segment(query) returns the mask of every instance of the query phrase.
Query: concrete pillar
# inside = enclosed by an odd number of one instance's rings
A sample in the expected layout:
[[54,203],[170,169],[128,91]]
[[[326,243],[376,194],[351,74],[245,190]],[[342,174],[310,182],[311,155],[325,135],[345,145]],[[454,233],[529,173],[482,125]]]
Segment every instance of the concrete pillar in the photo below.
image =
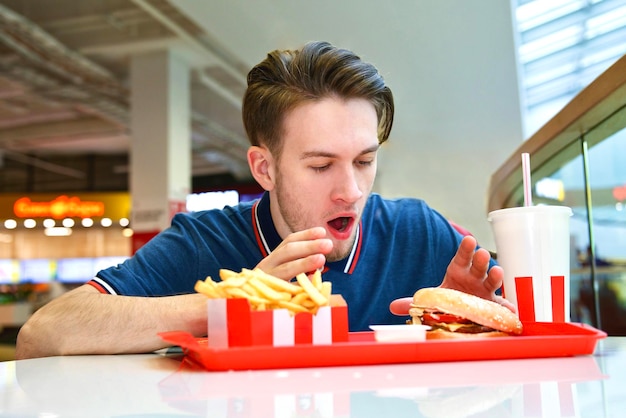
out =
[[132,227],[135,232],[133,239],[133,252],[153,236],[168,226],[173,215],[177,212],[184,210],[186,197],[191,191],[191,179],[190,74],[188,65],[171,51],[165,50],[133,56],[131,64],[131,120],[130,189],[132,204]]

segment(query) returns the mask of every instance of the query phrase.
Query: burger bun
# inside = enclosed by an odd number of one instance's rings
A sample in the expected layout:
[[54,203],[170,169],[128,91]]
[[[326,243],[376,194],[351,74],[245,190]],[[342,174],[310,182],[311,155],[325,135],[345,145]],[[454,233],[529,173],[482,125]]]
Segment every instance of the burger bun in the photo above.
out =
[[[414,318],[424,311],[438,312],[449,314],[466,319],[479,325],[498,331],[506,336],[511,334],[518,335],[522,333],[523,327],[517,315],[507,308],[495,302],[456,290],[438,287],[434,288],[423,288],[415,292],[409,313]],[[454,332],[447,333],[454,334],[454,338],[466,338],[472,335],[475,337],[481,334],[491,334],[488,336],[498,336],[497,333],[489,333],[469,334],[465,336],[459,336]],[[429,339],[431,334],[436,335],[434,330],[429,332]]]

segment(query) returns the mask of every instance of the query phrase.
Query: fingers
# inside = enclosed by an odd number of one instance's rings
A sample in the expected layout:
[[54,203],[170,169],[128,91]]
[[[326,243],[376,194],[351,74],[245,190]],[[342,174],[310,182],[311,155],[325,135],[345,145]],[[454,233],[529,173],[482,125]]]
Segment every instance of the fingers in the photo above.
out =
[[267,273],[286,280],[290,280],[298,274],[304,272],[308,272],[323,268],[326,260],[324,256],[331,251],[333,245],[330,239],[325,238],[326,232],[324,228],[318,227],[292,233],[274,250],[256,266]]
[[517,314],[517,309],[515,305],[501,296],[495,295],[492,300],[498,303],[512,311],[512,312]]
[[319,254],[275,265],[269,263],[269,256],[256,266],[258,268],[269,274],[287,281],[292,279],[297,275],[303,272],[308,273],[324,267],[326,259],[325,259],[324,255]]
[[460,244],[456,254],[449,265],[449,269],[461,271],[467,271],[471,277],[482,280],[486,275],[489,268],[489,263],[491,258],[489,253],[487,250],[480,248],[476,251],[477,242],[472,236],[465,236]]
[[447,269],[446,275],[442,283],[442,287],[457,289],[486,299],[493,300],[502,304],[510,309],[513,306],[507,301],[495,294],[496,290],[502,286],[503,276],[503,271],[501,267],[495,266],[489,269],[491,257],[487,250],[480,248],[476,250],[477,245],[476,240],[472,237],[467,236],[463,238],[455,255]]
[[389,308],[391,312],[395,315],[401,316],[405,316],[409,315],[409,311],[411,303],[412,303],[413,299],[412,297],[406,297],[404,298],[400,298],[392,301]]
[[[457,252],[450,264],[441,287],[459,290],[499,303],[516,313],[516,307],[509,301],[495,294],[495,291],[501,287],[504,275],[501,267],[495,266],[489,269],[491,257],[487,250],[480,248],[476,250],[476,240],[472,237],[465,237],[461,242]],[[408,315],[412,300],[411,296],[394,300],[390,304],[389,309],[394,315],[404,316]]]
[[456,266],[459,268],[469,268],[471,265],[477,243],[475,239],[471,236],[465,236],[462,240],[460,244],[456,254],[452,260],[450,264]]
[[502,287],[503,283],[504,274],[503,269],[499,266],[495,266],[490,269],[485,281],[485,285],[490,291],[494,292],[498,289]]
[[473,255],[471,263],[470,271],[470,275],[476,278],[482,279],[486,276],[489,266],[489,262],[491,258],[489,252],[484,249],[478,249]]
[[291,242],[304,241],[322,238],[326,237],[326,230],[322,227],[314,227],[289,234],[283,241],[281,245],[285,243]]
[[447,275],[453,277],[464,276],[468,274],[472,277],[482,279],[484,278],[488,268],[490,257],[489,253],[485,249],[476,251],[476,241],[472,236],[467,236],[462,239],[455,255],[448,266]]
[[293,244],[305,243],[313,241],[320,239],[325,239],[326,234],[326,230],[320,226],[296,232],[289,234],[278,246],[276,250],[286,246],[290,246]]

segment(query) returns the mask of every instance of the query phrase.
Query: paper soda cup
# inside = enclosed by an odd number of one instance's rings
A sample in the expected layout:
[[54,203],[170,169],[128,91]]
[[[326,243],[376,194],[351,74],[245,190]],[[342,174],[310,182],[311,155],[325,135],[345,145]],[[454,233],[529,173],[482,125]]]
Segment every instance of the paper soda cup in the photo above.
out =
[[534,206],[509,208],[492,211],[488,216],[494,235],[498,264],[503,268],[504,274],[503,296],[517,307],[520,320],[534,322],[568,322],[570,318],[570,241],[569,220],[573,212],[568,206]]

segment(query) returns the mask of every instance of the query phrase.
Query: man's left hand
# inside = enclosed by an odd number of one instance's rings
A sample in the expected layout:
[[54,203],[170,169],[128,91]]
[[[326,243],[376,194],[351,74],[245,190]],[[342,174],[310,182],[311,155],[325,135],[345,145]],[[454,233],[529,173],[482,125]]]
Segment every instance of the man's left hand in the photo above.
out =
[[[494,266],[489,270],[489,264],[491,257],[488,251],[482,248],[476,249],[477,243],[474,237],[466,236],[462,240],[456,253],[448,266],[445,276],[440,287],[454,289],[478,296],[482,298],[496,302],[516,313],[516,308],[512,303],[495,293],[503,284],[503,269],[499,266]],[[407,297],[394,300],[390,305],[391,312],[397,315],[407,315],[413,297]]]

